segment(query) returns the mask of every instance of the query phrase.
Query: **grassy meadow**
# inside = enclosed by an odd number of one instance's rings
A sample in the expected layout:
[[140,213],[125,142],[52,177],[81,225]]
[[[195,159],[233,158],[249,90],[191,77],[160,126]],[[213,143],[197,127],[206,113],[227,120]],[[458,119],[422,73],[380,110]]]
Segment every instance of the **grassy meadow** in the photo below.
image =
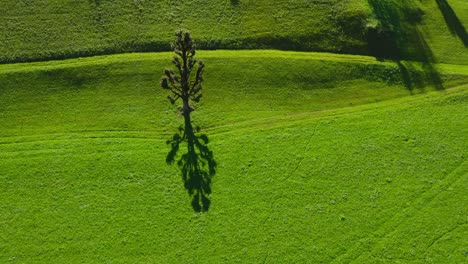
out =
[[362,56],[270,51],[201,51],[198,56],[207,64],[205,96],[192,117],[210,139],[209,146],[218,165],[213,179],[210,211],[201,214],[193,211],[177,165],[166,165],[166,155],[171,149],[166,143],[183,122],[157,85],[159,75],[171,57],[171,53],[116,55],[101,57],[37,63],[2,65],[0,107],[1,134],[0,143],[0,179],[2,191],[0,260],[13,263],[46,262],[109,262],[113,263],[158,262],[202,263],[209,262],[348,262],[371,263],[404,259],[413,262],[462,262],[466,257],[466,133],[466,87],[468,70],[466,66],[436,65],[447,87],[443,91],[429,84],[411,90],[406,87],[398,64]]
[[[468,261],[468,139],[468,31],[468,5],[465,0],[331,0],[327,1],[283,0],[193,0],[135,1],[78,0],[0,0],[0,172],[0,263],[464,263]],[[191,116],[196,133],[197,163],[189,163],[193,146],[179,142],[184,119],[159,85],[164,69],[171,66],[170,43],[179,27],[190,29],[198,47],[196,58],[206,63],[203,97]],[[200,171],[200,185],[184,178],[188,171]]]
[[[406,59],[422,59],[443,63],[468,64],[468,35],[464,26],[468,23],[468,8],[465,0],[386,0],[328,0],[324,1],[294,0],[278,0],[273,3],[269,0],[162,0],[155,1],[141,0],[20,0],[2,0],[0,4],[0,62],[14,62],[69,58],[102,54],[142,51],[169,51],[175,29],[186,28],[195,34],[199,49],[277,49],[377,55],[374,49],[389,45],[383,53],[376,52],[378,56]],[[397,55],[391,49],[398,49]]]

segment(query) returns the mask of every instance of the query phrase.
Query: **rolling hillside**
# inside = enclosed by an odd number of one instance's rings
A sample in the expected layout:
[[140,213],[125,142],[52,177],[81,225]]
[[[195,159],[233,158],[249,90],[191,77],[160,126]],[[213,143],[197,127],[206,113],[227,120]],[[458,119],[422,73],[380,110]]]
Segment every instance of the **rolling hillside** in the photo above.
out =
[[[466,161],[468,146],[468,3],[464,0],[156,0],[4,0],[0,2],[0,198],[0,263],[464,263],[468,261],[468,165]],[[171,66],[170,44],[176,29],[189,28],[198,46],[196,58],[206,63],[203,97],[192,117],[195,134],[191,144],[181,140],[183,119],[175,106],[170,104],[159,84],[164,69]]]
[[133,1],[121,0],[114,1],[98,0],[49,0],[45,1],[29,0],[6,0],[0,2],[0,62],[11,62],[68,58],[101,54],[141,51],[168,51],[175,30],[182,27],[192,30],[200,49],[249,49],[268,48],[288,50],[317,51],[375,55],[389,58],[426,60],[445,63],[468,64],[468,36],[465,26],[468,22],[468,8],[465,0],[393,0],[387,1],[367,0],[309,0],[278,0],[273,3],[269,0],[213,0],[208,2],[204,0],[159,1],[137,0]]
[[[199,56],[207,65],[205,99],[200,106],[204,110],[195,112],[195,118],[203,128],[230,122],[235,122],[281,114],[293,114],[297,112],[326,110],[385,100],[468,83],[467,66],[437,65],[437,78],[433,84],[431,77],[434,73],[412,62],[380,62],[372,57],[315,53],[306,53],[271,51],[201,51]],[[27,130],[33,133],[68,132],[85,128],[92,130],[121,129],[144,130],[165,129],[181,122],[175,118],[175,109],[167,100],[166,96],[159,86],[159,80],[163,71],[170,63],[172,54],[168,53],[129,54],[39,63],[0,65],[1,80],[0,112],[3,116],[1,135],[19,135]],[[444,86],[440,87],[440,82],[445,82]]]
[[464,66],[436,65],[445,89],[441,90],[429,83],[409,91],[397,63],[380,62],[371,57],[327,54],[268,51],[203,51],[198,55],[207,65],[205,98],[194,115],[195,122],[210,139],[209,147],[218,165],[212,183],[211,207],[207,214],[194,213],[177,165],[166,165],[166,158],[171,147],[166,144],[182,121],[157,85],[159,74],[170,59],[170,53],[131,54],[38,63],[2,65],[0,100],[0,186],[2,194],[0,209],[0,260],[13,263],[42,262],[92,263],[169,262],[199,263],[214,262],[245,263],[268,262],[350,262],[367,263],[400,261],[409,262],[460,263],[466,259],[466,179],[467,173],[466,108],[468,68]]

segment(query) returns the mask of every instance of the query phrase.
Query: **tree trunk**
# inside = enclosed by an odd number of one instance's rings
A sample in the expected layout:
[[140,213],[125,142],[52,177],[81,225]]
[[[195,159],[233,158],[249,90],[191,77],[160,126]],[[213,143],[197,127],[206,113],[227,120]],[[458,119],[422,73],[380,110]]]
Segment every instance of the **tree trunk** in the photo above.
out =
[[188,139],[189,145],[192,143],[194,133],[193,130],[191,122],[191,115],[190,117],[191,112],[188,100],[184,100],[183,105],[182,113],[184,118],[185,126],[185,134],[187,141]]

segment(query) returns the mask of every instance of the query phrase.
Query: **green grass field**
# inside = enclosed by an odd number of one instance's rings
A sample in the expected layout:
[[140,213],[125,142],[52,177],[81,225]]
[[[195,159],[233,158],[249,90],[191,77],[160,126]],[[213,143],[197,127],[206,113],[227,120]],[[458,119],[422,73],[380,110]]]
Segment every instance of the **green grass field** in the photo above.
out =
[[467,257],[467,219],[466,109],[468,66],[436,65],[446,89],[438,90],[429,83],[411,90],[407,88],[397,64],[362,56],[270,51],[202,51],[197,55],[207,64],[205,95],[192,119],[210,139],[209,146],[218,165],[212,184],[211,207],[207,213],[194,213],[177,165],[167,165],[165,161],[170,148],[166,142],[183,122],[157,85],[160,74],[172,55],[168,53],[120,55],[39,63],[2,65],[0,100],[0,186],[2,195],[0,209],[0,258],[2,262],[86,263],[95,262],[127,263],[144,262],[216,263],[299,262],[373,263],[398,261],[416,263],[462,263]]
[[[278,0],[193,0],[135,1],[78,0],[0,0],[0,150],[0,263],[463,263],[468,262],[468,139],[468,5],[465,0]],[[185,122],[176,107],[170,104],[159,84],[164,69],[171,66],[170,44],[175,30],[181,27],[190,29],[198,47],[196,58],[206,62],[203,97],[192,116],[200,151],[197,164],[190,163],[191,150],[184,141],[178,148],[179,127]],[[201,180],[184,181],[184,172],[195,167],[206,177]]]
[[[113,0],[2,0],[0,4],[0,62],[10,62],[70,58],[91,55],[139,51],[169,51],[174,31],[182,27],[192,30],[200,49],[249,49],[268,48],[287,50],[320,51],[359,54],[373,54],[375,48],[370,40],[369,30],[376,28],[394,32],[381,34],[381,41],[399,48],[402,59],[414,57],[414,53],[422,53],[426,59],[442,63],[467,64],[468,35],[464,26],[468,23],[468,8],[465,0],[389,0],[385,1],[367,0],[278,0],[273,3],[269,0],[166,0],[153,1],[145,0]],[[389,56],[387,47],[380,56]]]

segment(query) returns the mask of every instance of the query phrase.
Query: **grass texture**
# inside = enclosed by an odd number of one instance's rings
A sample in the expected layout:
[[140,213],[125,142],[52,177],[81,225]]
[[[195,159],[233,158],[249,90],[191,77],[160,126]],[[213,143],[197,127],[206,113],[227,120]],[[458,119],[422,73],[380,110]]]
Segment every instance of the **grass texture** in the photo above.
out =
[[194,214],[177,165],[166,165],[166,156],[171,147],[166,144],[182,121],[157,84],[162,71],[170,62],[171,53],[130,54],[36,63],[0,65],[0,192],[0,262],[15,263],[166,263],[170,262],[193,263],[303,263],[308,262],[355,263],[463,263],[467,257],[467,174],[467,66],[434,64],[443,88],[427,79],[424,65],[412,62],[379,61],[372,57],[314,53],[267,51],[202,51],[197,56],[207,64],[204,98],[194,113],[193,120],[210,139],[208,145],[218,165],[213,179],[210,211]]
[[[118,0],[114,1],[98,0],[49,0],[45,1],[21,0],[5,0],[0,2],[0,62],[6,63],[13,62],[69,58],[102,54],[142,51],[169,51],[174,31],[182,27],[192,31],[200,49],[274,49],[304,51],[322,51],[342,53],[379,55],[385,57],[395,57],[391,48],[398,48],[398,59],[422,59],[442,63],[466,64],[468,60],[468,35],[465,26],[468,22],[468,5],[465,0],[438,0],[434,1],[398,0],[377,1],[373,0],[329,0],[325,1],[283,0],[272,2],[268,0],[169,0],[152,1],[144,0]],[[384,42],[393,46],[389,48],[378,44]],[[412,56],[415,52],[422,56]]]

